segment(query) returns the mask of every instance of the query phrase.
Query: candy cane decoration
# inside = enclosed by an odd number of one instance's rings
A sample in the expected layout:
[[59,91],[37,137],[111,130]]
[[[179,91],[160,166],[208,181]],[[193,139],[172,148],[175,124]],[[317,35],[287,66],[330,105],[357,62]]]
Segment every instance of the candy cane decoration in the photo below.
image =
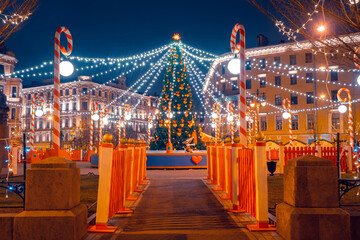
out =
[[[284,107],[285,111],[288,111],[289,115],[289,137],[290,147],[293,147],[293,140],[292,129],[292,125],[291,108],[291,103],[289,99],[288,98],[284,98],[286,99],[283,99],[283,109]],[[287,102],[287,107],[286,105]]]
[[91,112],[90,127],[90,150],[93,150],[93,127],[94,129],[93,124],[93,118],[94,112],[100,111],[99,110],[99,104],[96,102],[92,102],[91,108]]
[[169,120],[168,129],[168,143],[171,143],[171,101],[169,101],[168,104],[168,122]]
[[[235,54],[239,54],[240,64],[240,102],[239,106],[240,116],[240,142],[244,147],[246,144],[246,96],[245,81],[246,77],[245,64],[245,30],[243,25],[238,23],[234,27],[232,31],[230,42],[230,46],[233,53]],[[240,37],[240,42],[236,44],[236,36],[239,31]]]
[[129,114],[131,110],[130,105],[126,104],[125,103],[123,110],[123,138],[127,137],[126,136],[126,115],[128,112]]
[[354,65],[359,68],[360,68],[360,61],[358,56],[359,54],[359,49],[358,47],[355,51],[353,58],[354,62]]
[[119,112],[119,116],[120,114],[119,120],[118,131],[119,143],[120,145],[120,141],[122,134],[121,135],[122,130],[121,132],[122,128],[122,124],[124,124],[122,120],[121,109],[120,107]]
[[[349,89],[345,88],[342,88],[338,90],[337,95],[337,99],[338,97],[339,102],[344,103],[342,102],[348,101],[349,109],[349,126],[350,142],[350,146],[353,147],[354,147],[354,132],[353,121],[353,117],[351,101],[351,93]],[[341,99],[340,93],[343,91],[345,91],[348,95],[348,100],[347,98]]]
[[102,135],[103,135],[102,133],[104,125],[104,121],[103,120],[109,113],[107,109],[106,108],[102,108],[100,111],[100,122],[99,126],[100,124],[99,131],[99,143],[103,142],[102,141]]
[[247,112],[248,120],[248,127],[249,125],[248,130],[248,137],[247,142],[248,140],[248,145],[251,144],[251,139],[252,129],[252,125],[251,118],[252,120],[251,111],[249,107]]
[[234,117],[233,119],[234,111],[233,104],[231,103],[230,102],[228,106],[229,108],[229,114],[232,118],[230,124],[230,131],[231,139],[231,143],[233,143],[235,131],[234,130]]
[[220,116],[219,105],[216,101],[213,105],[213,111],[216,115],[216,119],[212,120],[214,121],[216,126],[215,133],[215,137],[216,139],[220,139]]
[[255,131],[255,134],[259,132],[258,129],[259,129],[258,124],[258,119],[257,112],[255,110],[251,110],[251,114],[254,116],[253,119]]
[[[36,107],[38,107],[43,108],[44,106],[45,101],[42,95],[42,94],[34,95],[34,96],[32,100],[32,110],[31,115],[32,113],[30,129],[31,130],[30,141],[30,149],[32,150],[36,150],[34,149],[34,145],[35,127],[34,125],[35,121],[35,111]],[[36,104],[36,100],[40,100],[42,102],[38,104]]]
[[[52,140],[53,144],[53,148],[56,150],[60,150],[60,74],[59,70],[60,62],[60,51],[64,56],[68,56],[72,53],[73,44],[72,37],[69,30],[65,27],[59,27],[55,34],[55,40],[54,63],[54,113],[53,136]],[[67,51],[62,45],[60,48],[60,36],[63,31],[67,38]]]
[[147,141],[147,145],[150,145],[151,129],[152,121],[151,115],[149,113],[148,118],[148,130],[147,134],[148,136]]

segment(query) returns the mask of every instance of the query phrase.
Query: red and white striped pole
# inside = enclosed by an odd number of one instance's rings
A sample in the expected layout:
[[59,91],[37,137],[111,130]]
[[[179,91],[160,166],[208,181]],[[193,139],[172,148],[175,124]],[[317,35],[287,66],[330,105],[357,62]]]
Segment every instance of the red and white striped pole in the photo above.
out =
[[[72,53],[73,43],[72,37],[69,30],[65,27],[59,27],[55,34],[55,40],[54,63],[54,119],[53,130],[52,145],[55,150],[57,155],[60,148],[60,68],[60,51],[63,55],[68,56]],[[60,36],[63,31],[67,38],[67,50],[62,46],[60,46]]]
[[249,108],[247,108],[248,124],[249,128],[248,126],[248,137],[247,142],[248,140],[248,145],[246,146],[249,146],[250,145],[252,141],[251,142],[252,126],[252,121],[251,123],[252,118],[251,109]]
[[[337,95],[337,99],[338,97],[339,102],[344,103],[342,102],[348,101],[349,109],[349,130],[350,146],[353,147],[354,147],[354,135],[353,118],[352,108],[351,99],[351,93],[349,89],[345,88],[342,88],[338,90]],[[346,98],[342,99],[340,95],[342,91],[345,91],[348,95],[348,99]]]
[[[284,98],[286,99],[283,99],[283,109],[284,107],[285,111],[288,111],[289,115],[288,120],[289,118],[289,137],[290,147],[293,147],[293,139],[292,128],[292,124],[291,107],[291,103],[289,99],[288,98]],[[287,103],[287,107],[286,105]]]
[[[32,113],[31,119],[31,123],[30,128],[31,132],[30,139],[30,150],[35,150],[34,147],[35,128],[34,124],[35,122],[35,111],[36,107],[44,108],[44,102],[45,102],[43,97],[42,94],[37,94],[39,95],[34,95],[33,99],[32,100],[32,110],[31,115]],[[36,100],[41,100],[41,103],[37,104],[36,105]]]
[[234,113],[234,109],[232,103],[229,103],[228,107],[229,109],[230,121],[231,119],[230,124],[230,128],[231,142],[233,145],[234,141],[233,143],[235,131],[234,128],[234,116],[233,118]]
[[102,133],[104,125],[104,119],[108,114],[109,113],[107,109],[106,108],[102,108],[100,111],[100,122],[99,126],[100,124],[99,129],[99,143],[102,143],[102,135],[103,135]]
[[93,123],[94,119],[93,121],[94,112],[100,111],[99,110],[99,106],[97,102],[92,102],[91,108],[91,112],[90,127],[90,150],[93,150]]
[[215,124],[215,136],[216,140],[220,139],[220,112],[219,105],[216,101],[213,105],[213,113],[217,114],[213,116],[214,118],[214,120],[213,120]]
[[147,136],[148,134],[147,141],[147,145],[150,146],[151,131],[152,123],[152,118],[150,114],[148,114],[148,129]]
[[169,120],[168,127],[168,142],[170,145],[171,141],[171,101],[169,101],[168,104],[168,122]]
[[[238,23],[234,27],[232,31],[230,42],[230,46],[233,53],[235,54],[239,54],[240,64],[240,102],[239,106],[240,116],[240,144],[244,146],[245,146],[247,141],[246,134],[246,89],[245,84],[246,78],[245,63],[245,29],[243,25]],[[236,44],[236,36],[239,31],[240,37],[240,42]]]
[[126,104],[125,104],[123,108],[123,131],[122,135],[123,133],[123,138],[126,138],[126,114],[130,113],[131,110],[130,105]]

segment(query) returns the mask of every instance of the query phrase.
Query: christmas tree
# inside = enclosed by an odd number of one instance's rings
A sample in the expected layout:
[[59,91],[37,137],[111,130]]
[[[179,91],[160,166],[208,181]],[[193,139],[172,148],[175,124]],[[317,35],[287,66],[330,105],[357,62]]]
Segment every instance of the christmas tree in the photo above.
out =
[[149,147],[154,150],[161,150],[166,149],[166,145],[168,141],[169,136],[168,132],[170,123],[171,139],[174,149],[180,150],[185,148],[186,144],[184,142],[188,139],[194,136],[195,132],[198,128],[195,123],[193,112],[194,107],[193,104],[192,94],[188,79],[188,72],[184,61],[184,57],[178,44],[180,39],[179,35],[175,34],[173,38],[173,43],[167,61],[167,70],[163,82],[163,87],[161,95],[161,100],[157,117],[155,123],[155,130],[154,137]]

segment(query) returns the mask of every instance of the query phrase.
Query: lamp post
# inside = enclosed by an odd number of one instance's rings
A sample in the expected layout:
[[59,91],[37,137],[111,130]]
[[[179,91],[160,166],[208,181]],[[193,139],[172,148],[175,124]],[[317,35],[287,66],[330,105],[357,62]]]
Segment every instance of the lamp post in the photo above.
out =
[[[69,64],[62,65],[60,70],[60,51],[63,55],[68,56],[71,54],[73,45],[72,37],[69,30],[65,27],[59,27],[55,34],[55,40],[54,63],[54,118],[53,135],[52,140],[55,151],[55,155],[58,155],[58,150],[60,150],[60,71],[65,72],[65,76],[69,76],[70,71],[69,69]],[[62,45],[60,48],[60,36],[63,31],[66,35],[67,41],[67,51]]]
[[[285,110],[285,111],[282,116],[283,116],[284,119],[289,119],[289,138],[290,146],[293,147],[293,143],[292,126],[291,109],[291,103],[289,99],[288,98],[284,98],[286,99],[283,99],[283,107]],[[286,105],[287,103],[287,107]]]
[[94,126],[93,125],[93,121],[98,121],[99,119],[99,113],[98,115],[99,108],[99,104],[96,102],[92,102],[91,109],[90,127],[90,150],[93,150],[93,130]]
[[[259,111],[260,107],[264,107],[266,106],[266,102],[263,100],[259,100],[259,91],[257,88],[257,100],[254,102],[250,103],[250,107],[252,108],[256,108],[255,116],[254,120],[255,122],[255,134],[262,132],[259,129]],[[265,93],[262,93],[263,98],[264,100],[265,94]]]
[[151,128],[153,127],[152,118],[152,117],[149,113],[148,116],[148,127],[147,136],[148,134],[147,139],[147,144],[149,147],[150,149],[150,144],[151,132]]
[[173,145],[171,141],[171,101],[169,101],[168,104],[167,114],[168,120],[168,142],[166,148],[166,152],[168,153],[172,153],[173,151]]
[[102,143],[102,133],[104,125],[107,125],[108,123],[108,117],[107,117],[109,113],[107,109],[106,108],[102,108],[100,111],[100,121],[99,126],[100,124],[99,129],[99,144]]
[[[243,25],[238,23],[234,27],[231,34],[230,43],[231,50],[235,57],[235,58],[231,60],[228,64],[228,68],[231,73],[235,74],[239,74],[239,78],[240,82],[239,86],[240,93],[239,98],[240,126],[239,130],[240,136],[240,142],[244,147],[247,141],[246,136],[246,121],[245,117],[246,109],[246,97],[245,80],[246,76],[245,67],[245,29]],[[240,42],[236,44],[236,38],[238,31],[240,35]],[[239,58],[236,57],[237,53],[239,56]]]
[[126,121],[131,119],[131,110],[130,105],[126,104],[125,104],[123,108],[123,133],[122,131],[123,136],[121,137],[125,138],[126,136]]
[[[32,102],[32,113],[30,129],[31,130],[30,141],[30,147],[31,151],[35,151],[34,146],[35,128],[34,124],[35,120],[35,116],[38,117],[39,117],[43,116],[44,112],[44,105],[45,101],[41,93],[37,95],[34,95]],[[37,104],[36,101],[40,99],[40,103]]]
[[[349,131],[350,145],[353,149],[354,145],[354,136],[353,117],[351,100],[351,93],[349,89],[345,88],[342,88],[338,90],[337,94],[337,98],[339,101],[339,102],[343,103],[348,100],[349,114]],[[346,111],[346,106],[344,105],[340,105],[338,109],[340,113],[345,113]],[[345,98],[342,99],[340,95],[342,91],[344,91],[348,94],[348,98],[349,99]]]
[[228,113],[227,120],[230,124],[230,131],[231,139],[231,143],[233,143],[234,137],[234,132],[235,134],[234,127],[234,109],[232,103],[229,103],[228,106]]
[[220,112],[219,105],[216,101],[213,105],[213,114],[212,112],[213,125],[215,129],[215,138],[216,140],[220,139]]

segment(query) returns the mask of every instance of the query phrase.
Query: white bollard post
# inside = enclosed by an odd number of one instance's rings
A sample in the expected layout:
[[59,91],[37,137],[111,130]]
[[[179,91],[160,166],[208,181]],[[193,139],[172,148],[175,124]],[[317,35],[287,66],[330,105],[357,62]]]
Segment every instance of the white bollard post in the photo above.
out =
[[237,136],[234,138],[234,142],[232,145],[232,177],[231,183],[232,185],[232,194],[231,199],[233,204],[233,208],[231,209],[226,209],[227,211],[237,213],[242,213],[246,211],[242,209],[240,209],[239,202],[239,170],[238,172],[239,164],[238,153],[239,149],[243,147],[240,143],[240,138],[241,137]]
[[263,142],[263,137],[260,133],[256,133],[256,141],[254,147],[255,170],[255,174],[256,204],[256,215],[257,225],[248,225],[247,228],[251,231],[275,231],[277,228],[270,228],[268,222],[269,222],[268,213],[268,196],[267,175],[267,171],[266,148],[266,144],[264,140]]
[[321,157],[322,157],[322,151],[321,144],[318,142],[316,142],[315,148],[317,152],[316,156]]
[[88,232],[115,232],[116,228],[117,227],[107,226],[109,215],[110,194],[111,182],[111,176],[113,160],[113,145],[110,140],[105,142],[106,138],[105,137],[109,134],[104,134],[104,142],[100,145],[99,150],[99,163],[98,167],[99,171],[99,182],[98,187],[97,206],[96,225],[89,228]]
[[282,142],[280,142],[279,147],[279,162],[280,170],[280,174],[284,174],[285,159],[284,148],[285,148]]

